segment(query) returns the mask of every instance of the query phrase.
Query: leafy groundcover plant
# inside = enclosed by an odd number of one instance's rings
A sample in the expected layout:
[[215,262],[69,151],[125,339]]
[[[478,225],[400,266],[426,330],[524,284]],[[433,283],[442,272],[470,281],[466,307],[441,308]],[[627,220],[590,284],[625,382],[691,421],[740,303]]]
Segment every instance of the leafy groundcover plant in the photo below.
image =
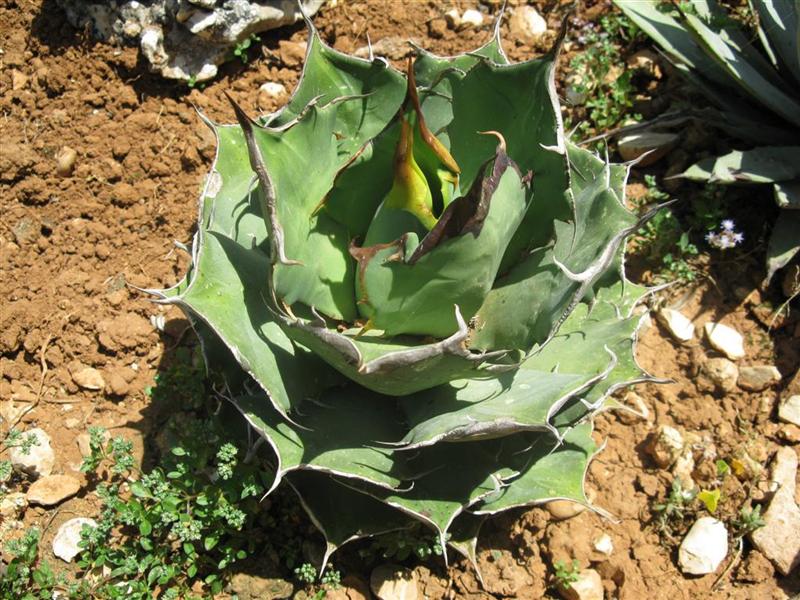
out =
[[214,125],[219,151],[204,188],[190,271],[178,286],[158,292],[160,301],[180,306],[196,326],[209,369],[225,378],[224,394],[249,423],[254,443],[265,442],[274,472],[273,490],[280,482],[290,485],[327,542],[323,568],[331,553],[347,541],[424,523],[446,544],[474,560],[476,537],[485,516],[562,498],[588,505],[583,485],[588,463],[598,449],[592,438],[592,415],[612,405],[611,392],[648,376],[635,364],[632,349],[639,320],[633,309],[647,290],[624,280],[623,241],[643,223],[623,206],[627,166],[611,164],[565,141],[554,85],[554,68],[559,46],[543,58],[510,65],[497,37],[473,52],[445,59],[419,49],[403,74],[378,57],[355,59],[325,46],[311,24],[304,73],[290,101],[281,111],[252,120],[234,103],[238,125]]

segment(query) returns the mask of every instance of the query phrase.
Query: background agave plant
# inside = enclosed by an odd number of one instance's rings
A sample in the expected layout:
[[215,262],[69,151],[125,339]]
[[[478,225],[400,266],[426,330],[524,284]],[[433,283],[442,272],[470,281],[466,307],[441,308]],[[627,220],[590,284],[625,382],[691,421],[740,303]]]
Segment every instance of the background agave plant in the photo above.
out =
[[623,206],[626,167],[609,163],[565,141],[554,86],[554,68],[558,47],[541,59],[510,65],[497,36],[476,51],[447,59],[420,50],[405,75],[377,56],[363,61],[328,48],[311,27],[304,73],[289,103],[280,111],[253,121],[234,103],[239,125],[214,125],[219,151],[204,188],[190,271],[176,287],[158,292],[162,301],[180,306],[194,323],[210,370],[224,377],[224,394],[270,451],[275,487],[283,481],[290,485],[328,542],[323,562],[344,542],[424,522],[445,542],[474,560],[475,539],[484,517],[512,508],[565,498],[588,505],[583,486],[587,465],[598,448],[591,437],[593,413],[614,404],[608,395],[624,385],[649,378],[636,364],[632,350],[638,321],[632,310],[647,290],[624,280],[624,239],[643,223]]
[[702,160],[683,173],[689,179],[722,183],[767,183],[773,185],[776,203],[783,208],[773,230],[767,255],[767,282],[800,251],[800,136],[800,5],[794,0],[749,0],[750,11],[761,46],[761,50],[738,20],[732,18],[713,0],[672,3],[655,0],[615,0],[615,4],[662,48],[680,71],[720,109],[715,121],[735,137],[745,149]]

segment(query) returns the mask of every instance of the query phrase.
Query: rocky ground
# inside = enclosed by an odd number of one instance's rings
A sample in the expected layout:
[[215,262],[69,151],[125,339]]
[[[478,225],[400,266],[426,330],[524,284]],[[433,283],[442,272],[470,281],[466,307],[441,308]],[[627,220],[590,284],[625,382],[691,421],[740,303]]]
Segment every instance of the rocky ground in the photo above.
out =
[[[299,78],[305,32],[301,26],[264,34],[246,64],[237,60],[221,67],[219,78],[200,89],[169,82],[149,73],[135,49],[109,46],[70,26],[53,0],[0,0],[0,140],[0,433],[14,426],[36,435],[41,442],[29,456],[4,452],[21,473],[0,500],[0,539],[9,540],[33,524],[43,528],[47,557],[66,567],[75,556],[76,519],[97,518],[98,501],[90,480],[77,469],[88,450],[88,426],[100,425],[133,441],[137,459],[155,454],[158,417],[147,391],[179,346],[194,343],[180,312],[152,304],[137,288],[167,287],[179,279],[188,263],[172,242],[189,242],[194,226],[197,192],[214,153],[214,140],[195,113],[197,107],[219,122],[232,120],[224,90],[251,112],[278,109]],[[486,525],[478,556],[484,585],[466,563],[406,562],[407,578],[391,565],[371,574],[354,550],[339,559],[345,585],[327,598],[368,598],[368,580],[380,598],[537,598],[560,592],[554,583],[555,565],[578,563],[570,590],[559,590],[567,598],[791,598],[800,592],[800,489],[796,488],[800,427],[800,323],[795,312],[775,314],[784,299],[779,283],[761,290],[764,213],[744,201],[732,207],[749,243],[729,254],[708,252],[701,262],[702,278],[661,292],[637,345],[640,365],[671,384],[638,386],[619,398],[641,414],[607,413],[597,420],[597,436],[607,444],[587,474],[587,488],[609,517],[558,503],[497,518]],[[476,47],[490,34],[495,2],[366,2],[342,0],[325,5],[314,19],[325,40],[340,50],[365,53],[367,33],[376,52],[401,61],[409,51],[408,38],[442,55]],[[532,31],[519,17],[502,22],[510,56],[518,60],[543,51],[551,43],[565,9],[556,2],[536,2],[546,19],[546,32]],[[672,165],[668,156],[646,170],[634,172],[629,191],[636,197],[645,173],[662,173]],[[750,533],[740,511],[760,507],[763,526]],[[588,2],[580,16],[589,21],[610,10],[606,2]],[[260,584],[244,575],[235,586],[243,599]],[[676,480],[705,500],[669,493]],[[284,581],[273,597],[291,597],[294,585]],[[633,262],[637,277],[649,280],[647,269]],[[717,510],[708,510],[714,491],[720,491]],[[692,138],[682,140],[684,154],[694,151]],[[675,194],[691,194],[690,188],[675,188]]]

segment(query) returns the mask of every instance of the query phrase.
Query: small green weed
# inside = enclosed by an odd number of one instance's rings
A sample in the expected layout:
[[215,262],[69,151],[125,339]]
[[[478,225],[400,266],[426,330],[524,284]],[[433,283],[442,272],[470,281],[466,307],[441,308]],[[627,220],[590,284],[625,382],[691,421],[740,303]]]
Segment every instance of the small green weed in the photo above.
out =
[[[38,440],[34,434],[24,434],[18,430],[12,427],[0,442],[0,453],[13,448],[19,448],[24,455],[28,454],[33,446],[38,445]],[[7,485],[11,481],[13,474],[13,467],[11,461],[6,459],[0,460],[0,500],[7,493]]]
[[[586,25],[585,33],[578,38],[577,42],[583,45],[583,50],[575,55],[569,64],[573,75],[572,87],[575,94],[586,98],[580,121],[577,126],[576,130],[583,138],[592,132],[605,131],[618,125],[628,116],[640,121],[641,115],[630,115],[636,89],[632,80],[633,72],[629,70],[617,71],[624,62],[622,55],[622,46],[630,44],[638,34],[638,28],[622,14],[611,13],[600,18],[599,28],[592,23]],[[572,129],[574,124],[567,123],[567,128]]]
[[[171,449],[160,459],[157,467],[147,472],[136,466],[130,441],[117,437],[108,440],[103,428],[90,428],[90,451],[81,468],[94,482],[103,507],[96,528],[84,527],[77,564],[82,574],[75,580],[57,572],[39,556],[39,533],[32,529],[21,539],[8,544],[13,559],[0,583],[0,598],[50,599],[57,590],[63,597],[78,600],[94,600],[139,598],[182,599],[209,598],[223,590],[234,564],[246,558],[270,561],[291,570],[300,562],[302,537],[298,526],[303,524],[295,499],[284,493],[273,494],[267,503],[260,500],[271,481],[264,465],[244,462],[244,450],[221,440],[228,439],[220,419],[212,415],[202,369],[193,365],[190,352],[182,353],[174,366],[157,377],[157,385],[148,391],[154,401],[194,407],[196,411],[176,413],[163,430]],[[30,446],[36,438],[13,432],[2,442],[3,447]],[[322,580],[323,590],[331,587],[340,576],[331,570]]]
[[740,539],[762,527],[766,524],[761,515],[761,507],[759,506],[752,508],[746,506],[741,508],[737,517],[732,523],[734,537]]
[[372,562],[377,560],[390,559],[400,562],[404,561],[413,555],[420,560],[426,560],[434,556],[442,556],[443,550],[439,538],[430,534],[423,526],[416,524],[409,528],[375,537],[370,541],[369,545],[359,551],[361,557]]
[[88,472],[109,465],[110,480],[99,485],[96,491],[104,504],[97,528],[84,531],[81,544],[84,550],[77,565],[87,571],[105,567],[108,573],[93,585],[92,592],[101,598],[115,598],[122,582],[131,595],[145,597],[157,585],[170,598],[191,597],[194,585],[200,581],[210,594],[220,593],[224,583],[222,571],[256,551],[255,542],[243,532],[258,512],[258,499],[265,489],[259,470],[239,462],[237,449],[226,443],[210,456],[208,452],[198,453],[180,446],[172,448],[170,455],[162,458],[161,466],[145,474],[134,467],[130,443],[118,437],[103,443],[103,430],[92,428],[90,444],[91,452],[82,469]]
[[716,511],[720,501],[721,493],[719,489],[707,490],[703,489],[697,494],[697,498],[703,503],[707,511],[713,515]]
[[553,578],[555,586],[561,589],[568,589],[574,583],[578,581],[579,577],[580,566],[578,561],[574,559],[570,565],[560,560],[555,562],[554,567],[554,573]]
[[[697,277],[697,272],[689,261],[700,254],[697,246],[690,241],[689,232],[684,230],[673,212],[665,209],[660,211],[641,229],[637,232],[638,237],[634,243],[634,252],[644,254],[649,263],[654,264],[655,278],[657,282],[673,280],[677,279],[683,282],[693,282]],[[670,197],[658,187],[655,177],[651,175],[645,175],[645,182],[648,191],[644,200],[646,204],[663,202]]]
[[[328,591],[338,589],[341,584],[341,574],[337,569],[328,568],[320,579],[321,586],[312,597],[312,600],[322,600],[326,596]],[[294,569],[295,577],[302,583],[309,585],[314,584],[317,580],[317,569],[311,564],[306,562]]]
[[249,56],[248,49],[256,42],[260,42],[261,38],[255,34],[251,34],[249,37],[236,44],[232,52],[233,56],[239,58],[243,64],[247,64],[249,61]]
[[87,599],[92,598],[88,594],[88,584],[84,581],[68,581],[64,573],[57,573],[47,561],[40,560],[38,550],[41,535],[37,528],[31,528],[21,538],[9,541],[5,547],[12,559],[6,568],[5,576],[0,577],[0,597],[18,600],[44,600],[56,597],[56,593],[65,594],[68,598]]
[[675,478],[672,482],[669,495],[664,502],[653,506],[653,511],[656,515],[656,526],[662,536],[670,540],[673,539],[672,532],[683,522],[690,505],[697,495],[697,491],[684,490],[680,478]]

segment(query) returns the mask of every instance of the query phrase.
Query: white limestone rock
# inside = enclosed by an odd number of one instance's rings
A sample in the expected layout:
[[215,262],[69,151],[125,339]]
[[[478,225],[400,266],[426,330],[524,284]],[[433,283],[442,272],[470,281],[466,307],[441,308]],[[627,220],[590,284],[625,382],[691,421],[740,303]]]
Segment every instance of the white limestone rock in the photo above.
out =
[[523,5],[516,8],[511,16],[509,23],[512,37],[530,40],[535,40],[547,32],[547,22],[535,8],[527,5]]
[[693,525],[680,545],[678,561],[680,568],[683,573],[695,575],[703,575],[715,572],[726,556],[728,551],[728,540],[726,527],[722,522],[712,517],[701,517]]
[[713,357],[705,361],[701,368],[701,376],[698,380],[698,386],[704,391],[710,391],[719,390],[725,392],[731,392],[736,388],[739,377],[739,370],[736,364],[724,357]]
[[69,475],[50,475],[39,479],[31,485],[27,492],[26,497],[27,501],[33,505],[38,505],[47,507],[56,505],[78,493],[81,486],[80,481],[74,477]]
[[704,325],[704,332],[709,342],[712,347],[725,355],[731,360],[736,360],[745,357],[744,340],[741,334],[731,327],[719,323],[709,322]]
[[[233,48],[254,34],[295,23],[303,18],[295,3],[281,0],[191,0],[185,3],[174,0],[151,0],[146,3],[134,0],[101,3],[96,0],[56,0],[57,4],[63,9],[70,24],[82,31],[87,28],[101,41],[138,45],[151,69],[166,78],[202,82],[217,75],[217,66],[230,59]],[[304,0],[303,5],[308,16],[315,13],[325,0]]]
[[794,395],[781,402],[778,409],[778,416],[782,421],[793,424],[800,427],[800,395]]
[[755,547],[770,560],[783,575],[787,575],[800,565],[800,509],[795,500],[796,482],[798,466],[798,456],[791,447],[780,447],[776,453],[772,468],[771,482],[776,489],[767,509],[763,514],[764,526],[754,531],[750,536]]
[[97,527],[97,522],[90,518],[78,517],[69,520],[61,525],[53,541],[52,548],[54,555],[69,563],[79,554],[81,550],[79,544],[81,537],[81,530],[84,525],[88,525],[92,527]]
[[593,546],[594,550],[604,555],[609,556],[613,553],[613,542],[610,536],[604,533],[595,540]]
[[739,369],[738,385],[743,389],[754,392],[763,391],[772,385],[780,382],[782,376],[779,370],[773,365],[758,365],[754,366],[744,366]]
[[31,446],[27,453],[23,452],[23,447],[15,447],[10,450],[9,455],[9,459],[16,470],[25,472],[34,478],[44,477],[50,475],[55,464],[55,454],[51,446],[51,441],[49,435],[43,430],[39,428],[35,428],[23,432],[23,437],[26,438],[30,435],[35,436],[36,440],[35,444]]
[[72,373],[72,379],[81,388],[95,391],[104,389],[105,385],[104,379],[100,371],[92,367],[83,367]]
[[483,24],[484,20],[483,14],[479,11],[474,9],[467,9],[462,13],[460,23],[460,28],[479,28]]
[[565,600],[603,600],[604,596],[604,590],[601,577],[599,573],[592,569],[583,569],[577,575],[577,580],[573,582],[567,588],[559,588],[559,592]]
[[659,467],[666,468],[675,462],[680,456],[683,450],[684,444],[683,437],[679,431],[672,427],[667,425],[663,425],[652,435],[646,448],[647,451]]
[[415,572],[397,565],[386,564],[378,567],[373,570],[370,577],[370,587],[374,595],[380,600],[417,600],[421,598],[418,577]]
[[656,313],[656,317],[660,324],[664,326],[673,338],[677,341],[683,344],[690,342],[694,338],[695,328],[691,321],[679,311],[668,308],[663,308]]

